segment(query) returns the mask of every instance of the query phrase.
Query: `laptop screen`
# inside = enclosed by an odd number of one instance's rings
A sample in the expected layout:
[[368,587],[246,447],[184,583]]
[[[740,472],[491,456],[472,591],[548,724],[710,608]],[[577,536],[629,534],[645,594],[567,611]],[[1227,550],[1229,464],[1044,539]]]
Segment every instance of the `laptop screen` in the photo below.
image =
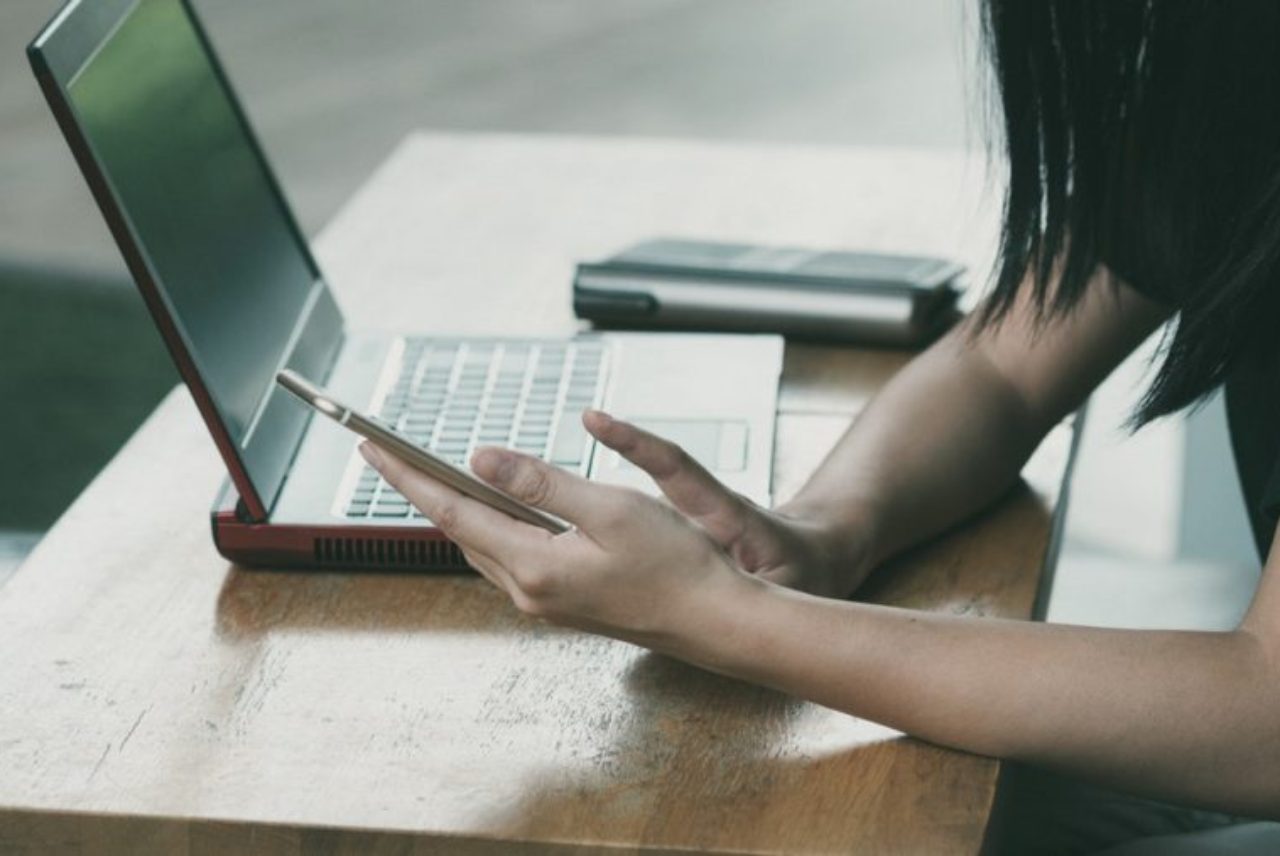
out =
[[240,446],[264,397],[318,277],[274,185],[181,3],[141,0],[69,84],[68,91],[78,119],[142,251],[186,338],[192,357],[233,440]]

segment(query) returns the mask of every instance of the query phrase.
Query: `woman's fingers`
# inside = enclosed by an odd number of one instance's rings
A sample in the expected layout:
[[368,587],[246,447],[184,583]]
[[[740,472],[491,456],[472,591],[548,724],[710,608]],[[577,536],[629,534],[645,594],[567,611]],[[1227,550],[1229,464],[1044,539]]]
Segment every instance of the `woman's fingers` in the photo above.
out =
[[451,488],[419,472],[391,453],[365,440],[359,447],[361,454],[393,487],[418,508],[433,524],[464,549],[481,555],[488,565],[507,576],[494,582],[508,589],[510,567],[549,539],[549,533],[514,519],[481,503],[464,496]]
[[589,410],[584,413],[583,422],[588,431],[601,442],[650,475],[663,493],[678,510],[699,522],[722,545],[728,544],[741,535],[751,508],[742,497],[727,488],[677,445],[624,421],[618,420],[600,411]]
[[513,581],[509,573],[494,559],[474,548],[463,548],[462,552],[469,566],[476,571],[497,589],[510,597],[513,593]]
[[472,471],[487,482],[523,502],[590,530],[602,520],[610,504],[608,489],[589,483],[585,480],[564,470],[532,457],[497,447],[483,447],[475,453],[471,462]]

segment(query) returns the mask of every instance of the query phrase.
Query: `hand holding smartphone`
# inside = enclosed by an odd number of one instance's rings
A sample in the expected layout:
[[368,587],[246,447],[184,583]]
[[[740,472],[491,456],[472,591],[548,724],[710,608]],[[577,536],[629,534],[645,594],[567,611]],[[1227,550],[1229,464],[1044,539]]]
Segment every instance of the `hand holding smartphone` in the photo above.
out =
[[520,501],[482,481],[467,470],[456,466],[421,447],[408,438],[382,423],[343,404],[292,370],[282,370],[275,376],[278,383],[305,403],[357,434],[364,437],[424,473],[469,497],[514,518],[557,534],[569,531],[571,527],[559,519]]

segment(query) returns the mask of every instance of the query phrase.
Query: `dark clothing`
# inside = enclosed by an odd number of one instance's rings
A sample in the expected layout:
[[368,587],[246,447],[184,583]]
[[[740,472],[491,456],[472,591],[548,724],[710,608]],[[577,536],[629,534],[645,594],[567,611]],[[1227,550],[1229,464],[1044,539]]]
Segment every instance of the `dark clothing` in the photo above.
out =
[[[1280,347],[1271,347],[1268,352],[1238,355],[1224,384],[1225,399],[1234,458],[1260,559],[1265,562],[1280,515]],[[1121,253],[1111,251],[1108,266],[1128,284],[1148,298],[1176,309],[1179,303],[1178,296],[1151,284],[1161,281],[1152,275],[1133,275],[1134,270],[1144,270],[1131,258],[1123,258]]]
[[[1027,765],[1006,762],[984,848],[985,854],[1042,854],[1046,856],[1126,856],[1236,854],[1280,853],[1280,824],[1250,822],[1245,819],[1160,803],[1104,789]],[[1266,560],[1280,515],[1280,348],[1266,355],[1238,357],[1224,384],[1228,419],[1236,467],[1262,562]],[[1113,262],[1110,269],[1147,297],[1177,309],[1177,298],[1144,286]]]
[[1229,828],[1241,820],[1227,815],[1171,805],[1088,784],[1068,776],[1013,762],[1004,763],[982,850],[983,856],[1092,856],[1122,845]]
[[1255,538],[1261,558],[1265,561],[1280,515],[1280,351],[1266,356],[1241,359],[1225,383],[1226,404],[1233,451]]

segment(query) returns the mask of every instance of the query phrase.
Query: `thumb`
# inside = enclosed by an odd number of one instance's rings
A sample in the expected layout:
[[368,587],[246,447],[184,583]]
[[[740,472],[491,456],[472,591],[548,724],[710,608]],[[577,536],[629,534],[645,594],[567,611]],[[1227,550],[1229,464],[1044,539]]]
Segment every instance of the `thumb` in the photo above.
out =
[[627,422],[615,419],[602,411],[587,410],[583,417],[584,426],[598,440],[647,473],[676,508],[700,524],[723,548],[740,538],[756,508],[745,499],[726,487],[679,446]]
[[471,470],[482,479],[524,503],[546,511],[572,523],[592,523],[600,503],[595,488],[583,479],[564,470],[534,458],[506,449],[494,447],[483,447],[475,452],[471,461]]

